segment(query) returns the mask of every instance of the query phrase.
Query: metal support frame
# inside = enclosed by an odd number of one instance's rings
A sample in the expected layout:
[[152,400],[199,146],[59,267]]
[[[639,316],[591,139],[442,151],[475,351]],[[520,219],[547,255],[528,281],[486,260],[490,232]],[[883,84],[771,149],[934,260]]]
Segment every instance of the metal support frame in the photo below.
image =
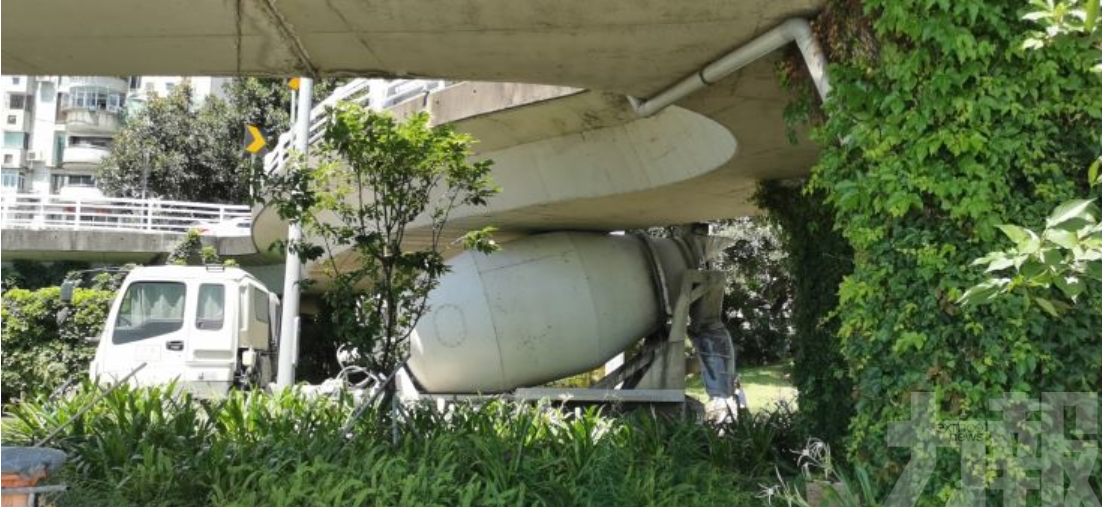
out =
[[689,339],[688,330],[690,322],[690,310],[693,304],[717,290],[721,291],[725,280],[725,274],[720,271],[698,270],[687,270],[682,280],[681,287],[673,309],[668,333],[661,345],[661,350],[642,374],[638,381],[632,387],[643,389],[677,389],[684,392],[686,371],[685,364],[685,342]]

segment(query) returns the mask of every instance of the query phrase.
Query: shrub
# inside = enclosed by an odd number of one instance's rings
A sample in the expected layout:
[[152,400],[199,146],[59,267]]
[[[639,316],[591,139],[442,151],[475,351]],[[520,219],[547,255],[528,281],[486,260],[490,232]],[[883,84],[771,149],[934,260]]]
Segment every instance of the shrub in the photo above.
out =
[[60,425],[69,423],[50,444],[69,453],[72,460],[55,479],[71,486],[58,505],[746,505],[762,473],[772,474],[774,459],[790,460],[789,444],[799,442],[789,430],[790,414],[762,415],[735,425],[706,426],[687,419],[655,417],[642,411],[618,418],[606,416],[597,407],[567,412],[543,404],[531,405],[495,401],[479,406],[457,405],[442,414],[426,406],[414,407],[401,423],[402,438],[393,442],[390,425],[369,413],[360,418],[347,439],[341,429],[356,402],[349,396],[311,399],[292,393],[234,392],[222,400],[199,402],[172,386],[136,389],[123,385],[77,419],[70,419],[100,391],[88,383],[66,397],[49,402],[44,396],[13,407],[3,437],[6,443],[23,443],[39,439]]
[[60,300],[60,288],[53,287],[32,291],[17,289],[6,291],[2,297],[2,341],[3,345],[2,364],[2,397],[5,404],[15,398],[54,390],[70,377],[86,371],[94,353],[95,346],[86,342],[85,337],[99,335],[106,319],[114,293],[109,291],[86,289],[75,289],[67,320],[58,324],[58,312],[64,306]]
[[90,265],[85,262],[72,262],[68,261],[56,262],[42,262],[27,260],[13,260],[3,271],[3,290],[5,291],[16,288],[35,290],[46,287],[56,286],[63,282],[69,272],[89,269]]

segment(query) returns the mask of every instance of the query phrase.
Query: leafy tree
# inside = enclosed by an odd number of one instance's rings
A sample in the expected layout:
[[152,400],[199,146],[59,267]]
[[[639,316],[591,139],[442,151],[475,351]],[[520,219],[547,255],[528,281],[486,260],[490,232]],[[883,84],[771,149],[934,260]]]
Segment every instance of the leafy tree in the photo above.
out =
[[[241,126],[248,124],[255,125],[270,134],[273,138],[290,129],[291,90],[286,79],[276,78],[244,77],[232,80],[228,85],[229,102]],[[343,79],[329,78],[315,80],[312,93],[315,104],[323,100],[347,80]]]
[[[281,218],[302,224],[304,239],[284,246],[305,261],[317,260],[328,283],[324,298],[329,307],[333,332],[338,342],[352,344],[359,352],[361,363],[374,373],[387,374],[406,359],[409,337],[426,308],[427,296],[448,268],[441,253],[453,231],[445,231],[451,211],[459,205],[482,206],[497,191],[490,178],[490,161],[468,162],[473,139],[446,126],[430,127],[428,114],[417,114],[401,124],[392,117],[352,104],[341,104],[328,112],[328,124],[321,142],[311,150],[310,161],[294,160],[283,173],[266,175],[263,199],[277,210]],[[461,239],[466,247],[488,252],[495,248],[489,228],[467,233]],[[420,226],[415,235],[410,225],[415,222]]]
[[236,203],[244,202],[248,196],[247,166],[241,154],[241,128],[228,103],[215,96],[207,97],[199,107],[194,104],[192,87],[185,81],[166,96],[151,96],[144,108],[128,118],[124,127],[117,136],[111,152],[99,169],[98,182],[109,194],[126,197],[141,197],[144,181],[147,185],[146,195],[176,200]]
[[733,239],[733,245],[725,249],[722,266],[727,273],[727,287],[724,297],[724,307],[727,318],[727,326],[738,349],[738,361],[742,364],[766,364],[789,358],[792,334],[792,307],[793,283],[788,264],[788,258],[782,246],[777,227],[765,218],[753,217],[722,223],[715,234]]
[[[99,168],[98,182],[110,194],[126,197],[141,197],[145,181],[148,195],[165,199],[240,204],[249,200],[249,184],[251,176],[259,167],[261,160],[244,156],[242,147],[244,126],[249,123],[258,126],[274,138],[289,128],[290,89],[285,79],[265,78],[239,78],[228,83],[228,100],[210,95],[197,107],[192,88],[186,81],[165,96],[150,96],[145,107],[129,117],[116,139],[111,153]],[[322,79],[314,89],[315,100],[320,100],[329,94],[341,81],[334,79]]]
[[[712,235],[727,238],[731,241],[712,267],[726,273],[726,284],[723,305],[725,324],[737,349],[738,364],[767,364],[790,357],[792,281],[786,253],[782,247],[775,222],[762,217],[747,217],[712,223]],[[682,226],[656,226],[645,229],[629,230],[628,234],[644,234],[658,238],[675,238],[683,235]]]

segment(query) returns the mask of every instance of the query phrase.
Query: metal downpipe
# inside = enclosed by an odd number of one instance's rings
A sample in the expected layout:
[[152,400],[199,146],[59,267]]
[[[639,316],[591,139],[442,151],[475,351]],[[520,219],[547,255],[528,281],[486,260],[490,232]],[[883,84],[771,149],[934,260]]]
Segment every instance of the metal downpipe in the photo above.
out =
[[801,18],[791,18],[704,67],[649,99],[628,98],[637,114],[647,118],[687,96],[708,86],[724,78],[766,55],[792,42],[796,42],[821,99],[825,100],[830,93],[830,85],[826,71],[826,59],[820,45],[812,33],[808,20]]

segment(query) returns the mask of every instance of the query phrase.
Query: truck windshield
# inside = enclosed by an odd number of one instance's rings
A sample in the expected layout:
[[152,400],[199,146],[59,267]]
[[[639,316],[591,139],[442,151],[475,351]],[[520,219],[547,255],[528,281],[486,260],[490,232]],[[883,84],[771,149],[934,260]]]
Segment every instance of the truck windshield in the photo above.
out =
[[166,334],[181,329],[183,325],[186,288],[183,283],[171,282],[136,282],[129,286],[121,302],[115,324],[112,341],[117,344],[126,343]]

